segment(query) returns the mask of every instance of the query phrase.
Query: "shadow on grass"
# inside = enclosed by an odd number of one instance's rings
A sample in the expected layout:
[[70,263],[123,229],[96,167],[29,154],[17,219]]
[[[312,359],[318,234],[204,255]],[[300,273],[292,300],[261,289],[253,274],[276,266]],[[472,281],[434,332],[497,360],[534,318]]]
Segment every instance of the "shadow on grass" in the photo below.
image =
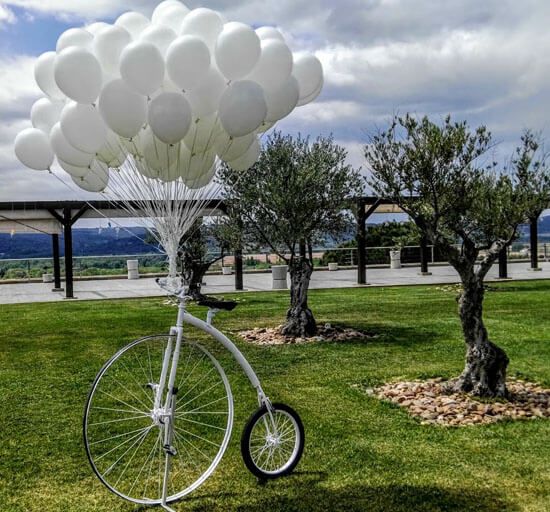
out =
[[337,489],[328,489],[309,483],[291,484],[284,490],[284,495],[268,496],[236,506],[233,510],[241,512],[362,512],[430,512],[434,511],[457,512],[475,511],[480,512],[499,512],[520,510],[507,504],[497,494],[483,490],[447,489],[435,486],[394,485],[377,487],[363,486],[350,486]]
[[336,344],[355,345],[362,345],[366,344],[373,345],[380,344],[407,347],[418,344],[430,343],[442,337],[442,333],[434,330],[414,326],[400,325],[376,324],[365,322],[339,322],[334,324],[339,327],[356,329],[360,331],[368,334],[369,338],[357,338],[344,341],[332,342]]
[[[517,512],[519,508],[506,502],[501,495],[487,490],[454,488],[449,489],[436,486],[395,485],[381,486],[354,485],[332,489],[324,487],[322,483],[327,478],[324,473],[306,472],[297,472],[288,478],[258,486],[255,491],[240,497],[237,493],[226,493],[215,495],[206,495],[182,502],[175,507],[178,511],[183,509],[198,512],[217,510],[241,512],[405,512]],[[223,505],[219,502],[224,498],[237,503],[230,505]]]

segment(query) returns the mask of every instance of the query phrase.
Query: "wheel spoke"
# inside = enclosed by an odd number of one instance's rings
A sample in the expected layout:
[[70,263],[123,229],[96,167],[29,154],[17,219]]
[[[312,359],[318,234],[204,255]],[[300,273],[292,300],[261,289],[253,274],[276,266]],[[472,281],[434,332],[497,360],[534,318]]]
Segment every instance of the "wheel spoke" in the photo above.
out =
[[188,431],[182,428],[176,429],[174,426],[174,431],[178,430],[197,439],[199,439],[207,443],[216,447],[217,448],[219,448],[219,445],[203,437]]
[[179,420],[181,421],[185,421],[196,424],[216,429],[221,431],[225,431],[225,428],[220,427],[202,422],[197,421],[189,419],[190,418],[180,417]]
[[[109,468],[105,471],[104,476],[108,475],[110,472],[119,461],[131,450],[133,446],[138,443],[141,437],[142,436],[146,435],[150,431],[153,426],[150,426],[142,433],[134,437],[136,438],[132,444]],[[111,452],[106,452],[109,453]]]
[[135,419],[141,419],[149,417],[150,416],[144,413],[137,416],[122,418],[111,420],[93,423],[88,424],[89,427],[113,423],[129,421]]
[[103,390],[99,389],[98,390],[98,391],[123,404],[129,407],[135,411],[139,413],[143,413],[145,411],[142,411],[135,407],[129,404],[123,400],[119,398],[114,397],[113,395]]

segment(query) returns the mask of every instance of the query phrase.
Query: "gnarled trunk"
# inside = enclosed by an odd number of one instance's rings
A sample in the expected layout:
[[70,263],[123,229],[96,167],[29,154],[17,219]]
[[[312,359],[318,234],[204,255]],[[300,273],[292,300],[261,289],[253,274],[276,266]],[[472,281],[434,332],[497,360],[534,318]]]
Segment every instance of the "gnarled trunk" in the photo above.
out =
[[463,391],[485,397],[507,397],[506,380],[506,371],[509,361],[505,351],[490,341],[482,319],[484,290],[483,281],[478,278],[472,271],[470,275],[462,275],[463,291],[459,299],[459,312],[465,341],[467,348],[465,368],[460,377],[453,383],[452,388],[457,391]]
[[289,267],[291,286],[290,294],[291,296],[290,307],[287,312],[286,322],[282,329],[282,334],[292,336],[303,337],[314,336],[317,332],[317,326],[312,312],[308,306],[308,292],[310,280],[313,269],[312,265],[307,258],[302,256],[291,260]]
[[183,253],[182,258],[182,272],[187,288],[187,294],[194,299],[198,300],[205,298],[201,291],[202,282],[210,264],[195,260],[192,256],[187,253]]

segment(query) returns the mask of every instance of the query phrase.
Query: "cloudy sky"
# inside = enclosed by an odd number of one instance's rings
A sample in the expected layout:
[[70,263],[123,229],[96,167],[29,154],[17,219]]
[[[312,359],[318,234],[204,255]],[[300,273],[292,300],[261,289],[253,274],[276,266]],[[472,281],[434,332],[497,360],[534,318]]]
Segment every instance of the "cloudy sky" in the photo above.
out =
[[[502,160],[508,156],[518,140],[522,130],[528,127],[548,134],[550,107],[550,2],[543,0],[212,0],[191,0],[185,3],[191,8],[202,6],[219,9],[228,20],[245,21],[254,26],[273,25],[282,28],[293,50],[309,49],[317,54],[325,68],[326,86],[318,101],[297,110],[279,126],[282,130],[314,135],[334,133],[335,138],[348,149],[350,164],[362,166],[361,148],[368,132],[385,123],[393,113],[414,112],[440,118],[449,113],[474,125],[486,123],[499,143],[498,152]],[[13,140],[17,132],[29,125],[29,109],[40,93],[33,80],[33,60],[41,53],[55,48],[57,37],[68,28],[96,20],[113,21],[122,12],[131,9],[150,15],[158,0],[9,0],[0,3],[0,200],[65,198],[76,195],[52,176],[24,169],[13,154]]]

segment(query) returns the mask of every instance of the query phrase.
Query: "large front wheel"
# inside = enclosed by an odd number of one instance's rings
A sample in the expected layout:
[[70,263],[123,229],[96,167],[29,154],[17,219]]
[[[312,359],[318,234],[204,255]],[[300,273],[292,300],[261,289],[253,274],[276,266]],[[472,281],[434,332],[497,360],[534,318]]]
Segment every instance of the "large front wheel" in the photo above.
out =
[[159,386],[163,364],[167,353],[172,354],[176,341],[176,336],[155,336],[137,340],[122,349],[106,363],[96,377],[86,403],[83,428],[86,451],[93,470],[104,485],[117,495],[134,503],[150,505],[161,504],[166,479],[168,503],[176,501],[193,491],[210,476],[222,458],[230,438],[233,421],[233,400],[228,380],[218,361],[202,346],[186,340],[182,341],[176,380],[175,404],[166,407],[166,391]]

